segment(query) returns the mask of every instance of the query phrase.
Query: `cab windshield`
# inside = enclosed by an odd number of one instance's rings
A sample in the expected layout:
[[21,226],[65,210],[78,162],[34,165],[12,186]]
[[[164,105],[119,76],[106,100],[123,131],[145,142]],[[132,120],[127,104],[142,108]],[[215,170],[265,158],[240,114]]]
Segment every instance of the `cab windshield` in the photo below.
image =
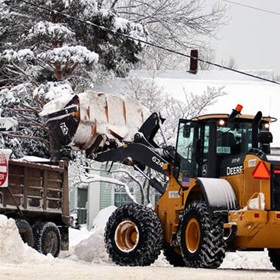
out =
[[[185,120],[180,121],[177,142],[177,158],[176,162],[177,170],[183,177],[191,177],[193,178],[198,176],[213,177],[218,176],[218,165],[221,160],[229,156],[247,153],[253,146],[252,142],[253,128],[252,120],[240,119],[236,119],[230,122],[226,119],[222,121],[218,119],[210,119],[199,121]],[[177,177],[179,181],[181,180]]]
[[[216,134],[216,150],[217,156],[222,155],[234,155],[248,152],[252,147],[252,122],[242,121],[229,126],[225,125],[221,126],[217,125]],[[210,142],[206,141],[206,145]]]

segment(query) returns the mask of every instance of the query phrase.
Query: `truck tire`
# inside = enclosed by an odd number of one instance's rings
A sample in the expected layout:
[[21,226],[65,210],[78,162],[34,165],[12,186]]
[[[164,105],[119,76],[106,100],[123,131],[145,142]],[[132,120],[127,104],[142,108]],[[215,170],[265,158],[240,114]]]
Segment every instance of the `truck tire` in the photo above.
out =
[[275,269],[280,270],[280,249],[268,249],[268,253],[270,260],[272,264]]
[[34,238],[32,229],[30,225],[26,220],[22,219],[17,219],[16,221],[16,225],[17,227],[22,240],[24,240],[22,241],[28,245],[28,246],[33,247],[34,243]]
[[161,223],[159,219],[153,210],[142,205],[136,204],[127,204],[116,209],[109,218],[105,230],[105,241],[106,249],[111,259],[117,264],[123,266],[149,266],[157,259],[163,246],[163,231]]
[[178,237],[183,258],[186,263],[195,268],[218,268],[221,264],[225,256],[226,246],[223,236],[223,226],[222,219],[217,216],[210,215],[207,206],[205,202],[192,202],[186,209],[179,226]]
[[54,257],[56,257],[59,255],[61,246],[61,238],[59,230],[55,224],[51,222],[47,222],[45,223],[38,223],[33,226],[34,242],[34,249],[35,249],[39,252],[45,255],[50,254]]
[[177,253],[174,248],[173,248],[169,246],[165,248],[164,248],[163,252],[166,259],[169,263],[175,267],[184,267],[189,266],[188,264],[187,266],[181,254]]

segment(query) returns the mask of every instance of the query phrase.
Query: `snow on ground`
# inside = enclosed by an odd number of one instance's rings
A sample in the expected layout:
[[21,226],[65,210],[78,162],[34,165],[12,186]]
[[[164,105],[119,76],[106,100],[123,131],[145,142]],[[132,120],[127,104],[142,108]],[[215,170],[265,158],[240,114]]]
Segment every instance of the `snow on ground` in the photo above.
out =
[[144,280],[157,278],[157,280],[161,280],[170,278],[178,280],[182,279],[208,279],[212,277],[216,279],[280,279],[280,272],[276,271],[271,265],[267,256],[267,252],[246,252],[228,253],[221,267],[215,270],[186,268],[175,268],[168,264],[162,254],[153,265],[146,267],[123,267],[115,265],[109,258],[105,250],[103,238],[105,224],[109,216],[116,207],[109,207],[100,211],[94,222],[94,228],[89,232],[84,226],[79,230],[70,228],[70,250],[61,253],[59,258],[54,258],[51,256],[44,256],[32,249],[22,242],[18,233],[14,220],[8,219],[4,216],[0,214],[0,279],[21,279],[25,280],[40,279],[105,279],[105,280],[112,279],[135,279]]

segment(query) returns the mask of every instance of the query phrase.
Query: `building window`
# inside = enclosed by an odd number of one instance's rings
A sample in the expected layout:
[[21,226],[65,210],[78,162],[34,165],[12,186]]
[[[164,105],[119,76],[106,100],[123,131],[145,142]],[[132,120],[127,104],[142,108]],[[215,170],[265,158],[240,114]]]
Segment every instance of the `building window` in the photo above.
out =
[[[132,201],[129,196],[128,196],[124,187],[115,187],[114,194],[114,205],[117,207],[127,204],[132,203]],[[129,189],[132,195],[133,195],[133,188],[131,188]]]
[[77,206],[77,220],[78,224],[86,224],[87,222],[87,207],[88,193],[88,189],[86,188],[78,188]]
[[78,195],[77,208],[86,208],[88,197],[88,189],[86,188],[78,188]]

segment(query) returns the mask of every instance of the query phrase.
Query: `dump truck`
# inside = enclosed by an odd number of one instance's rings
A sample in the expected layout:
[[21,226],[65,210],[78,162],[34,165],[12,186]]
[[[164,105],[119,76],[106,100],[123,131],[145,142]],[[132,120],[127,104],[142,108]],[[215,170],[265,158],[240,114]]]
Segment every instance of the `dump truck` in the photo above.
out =
[[[263,116],[260,111],[255,115],[240,114],[243,106],[239,105],[229,114],[214,114],[204,115],[190,119],[179,119],[176,147],[159,147],[154,140],[164,120],[159,113],[152,113],[135,134],[131,141],[124,141],[105,150],[95,149],[94,159],[101,162],[109,161],[118,162],[132,166],[144,176],[161,195],[154,208],[134,203],[121,206],[110,216],[105,229],[105,243],[108,254],[115,263],[124,266],[150,266],[158,257],[162,250],[170,264],[176,266],[200,268],[218,268],[222,263],[227,251],[248,250],[267,250],[271,263],[276,269],[280,271],[280,156],[271,154],[272,134],[269,130],[270,124],[277,119]],[[79,114],[67,113],[64,118],[52,118],[49,124],[50,130],[63,126],[58,123],[76,119],[77,127],[65,136],[69,143],[74,136],[80,121]],[[168,177],[168,184],[163,184],[145,171],[146,166]]]
[[68,165],[67,161],[61,161],[55,163],[36,158],[14,159],[9,159],[10,155],[12,151],[7,149],[0,149],[0,213],[15,220],[20,235],[23,241],[44,255],[50,254],[57,258],[61,250],[68,250],[69,246],[69,240],[68,231],[70,223],[69,210],[68,175]]

